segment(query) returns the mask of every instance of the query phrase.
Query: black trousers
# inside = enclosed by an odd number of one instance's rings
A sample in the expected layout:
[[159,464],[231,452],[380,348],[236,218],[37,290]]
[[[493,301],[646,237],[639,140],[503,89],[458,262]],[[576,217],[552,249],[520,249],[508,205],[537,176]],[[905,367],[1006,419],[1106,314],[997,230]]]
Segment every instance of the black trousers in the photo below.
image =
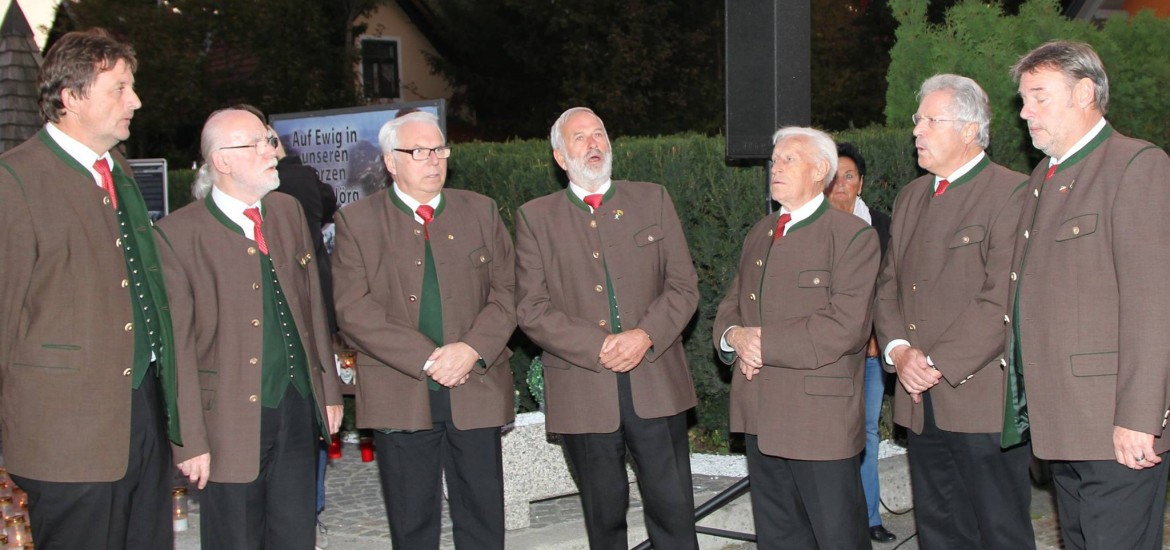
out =
[[1058,517],[1065,548],[1072,550],[1123,549],[1132,550],[1161,549],[1168,475],[1170,471],[1170,453],[1163,453],[1161,464],[1138,472],[1114,461],[1054,461],[1050,463],[1057,500]]
[[209,483],[200,495],[200,525],[201,547],[206,550],[313,550],[315,538],[316,463],[318,458],[318,436],[314,400],[310,397],[303,397],[290,385],[277,408],[261,407],[259,474],[255,480],[247,483]]
[[611,434],[566,434],[562,436],[569,463],[580,489],[589,543],[592,550],[628,549],[626,514],[629,502],[629,486],[625,465],[627,448],[632,456],[642,498],[647,531],[653,548],[667,550],[698,549],[695,529],[693,489],[685,412],[662,418],[644,419],[637,416],[634,409],[628,374],[619,374],[617,378],[620,415],[619,429]]
[[1028,469],[1031,458],[1031,445],[1024,444],[1005,450],[1000,448],[1000,433],[964,433],[941,430],[937,426],[928,392],[924,395],[924,426],[922,434],[908,433],[908,454],[918,535],[923,549],[1035,549],[1035,539],[1030,516],[1031,486]]
[[[170,507],[171,474],[172,470],[170,449],[166,434],[165,412],[158,380],[152,367],[139,388],[131,391],[130,448],[126,476],[114,482],[54,482],[11,476],[17,485],[27,492],[32,533],[38,550],[173,550],[173,528]],[[76,459],[84,462],[84,455]]]
[[860,475],[860,454],[844,460],[820,461],[795,460],[763,454],[759,449],[757,436],[749,434],[745,436],[747,462],[751,485],[751,498],[758,549],[869,549],[867,510]]
[[375,432],[376,455],[393,548],[403,550],[438,549],[440,545],[442,493],[442,478],[447,480],[448,498],[455,548],[471,550],[492,550],[504,548],[505,533],[501,428],[458,430],[451,419],[449,390],[430,391],[433,426],[431,430]]

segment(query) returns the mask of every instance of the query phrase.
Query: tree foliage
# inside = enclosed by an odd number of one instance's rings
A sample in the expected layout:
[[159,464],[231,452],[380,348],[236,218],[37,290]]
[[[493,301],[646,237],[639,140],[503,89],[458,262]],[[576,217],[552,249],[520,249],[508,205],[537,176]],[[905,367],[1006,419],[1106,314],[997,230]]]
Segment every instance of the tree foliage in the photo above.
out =
[[815,126],[831,130],[839,130],[864,127],[882,121],[886,90],[885,74],[889,63],[889,50],[893,43],[895,22],[886,1],[854,0],[814,0],[812,6],[812,118]]
[[1058,0],[1030,0],[1021,4],[1017,15],[1008,15],[999,4],[963,0],[947,9],[943,23],[930,23],[925,0],[890,0],[899,25],[887,75],[886,125],[904,128],[909,136],[910,116],[916,111],[918,102],[915,95],[920,84],[931,75],[945,72],[965,75],[979,82],[989,96],[992,111],[991,152],[997,161],[1027,173],[1040,155],[1028,142],[1026,127],[1018,116],[1020,105],[1016,83],[1010,78],[1009,69],[1023,54],[1052,39],[1075,40],[1091,44],[1101,57],[1109,77],[1111,97],[1107,119],[1123,133],[1153,142],[1166,149],[1170,144],[1170,98],[1164,93],[1170,84],[1170,21],[1156,19],[1149,12],[1130,17],[1119,14],[1098,27],[1090,22],[1065,19]]
[[374,8],[379,0],[344,0],[325,2],[314,0],[82,0],[61,3],[50,40],[69,30],[101,26],[130,41],[136,47],[139,65],[135,84],[144,106],[136,114],[127,150],[134,157],[165,157],[183,164],[198,157],[198,133],[204,119],[213,110],[241,102],[252,103],[266,112],[284,112],[352,106],[358,101],[352,34],[354,16]]

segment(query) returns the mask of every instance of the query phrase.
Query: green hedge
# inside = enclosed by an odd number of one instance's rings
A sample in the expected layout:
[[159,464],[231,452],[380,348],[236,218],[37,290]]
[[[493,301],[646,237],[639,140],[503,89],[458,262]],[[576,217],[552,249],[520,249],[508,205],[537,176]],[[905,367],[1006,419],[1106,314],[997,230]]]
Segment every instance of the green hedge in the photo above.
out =
[[[621,138],[614,142],[614,178],[662,183],[669,189],[684,227],[699,279],[701,297],[698,312],[687,329],[685,343],[699,399],[696,433],[709,448],[726,448],[730,370],[715,359],[710,334],[716,308],[733,276],[743,239],[748,229],[766,212],[767,184],[763,167],[729,167],[724,160],[724,138],[685,134],[672,136]],[[449,186],[473,190],[496,199],[506,224],[511,228],[516,208],[528,200],[563,189],[566,179],[553,160],[546,140],[456,144],[449,166]],[[869,171],[863,197],[873,206],[888,211],[898,188],[918,175],[912,141],[907,129],[868,128],[840,133],[838,139],[855,143],[866,157]],[[511,344],[516,352],[512,361],[519,404],[524,411],[536,408],[526,381],[530,362],[540,351],[518,331]],[[172,210],[188,200],[193,170],[170,172]]]

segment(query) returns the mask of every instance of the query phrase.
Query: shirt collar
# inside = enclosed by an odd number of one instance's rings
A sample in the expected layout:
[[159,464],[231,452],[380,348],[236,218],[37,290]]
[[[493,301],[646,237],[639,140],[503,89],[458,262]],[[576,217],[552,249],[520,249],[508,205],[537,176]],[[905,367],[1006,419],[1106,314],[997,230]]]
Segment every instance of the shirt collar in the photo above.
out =
[[571,181],[569,183],[569,190],[579,199],[583,201],[586,196],[594,194],[598,194],[605,195],[611,186],[612,180],[608,179],[595,191],[591,192],[576,184]]
[[244,215],[244,211],[249,208],[260,206],[260,202],[250,205],[239,200],[229,195],[218,188],[218,186],[213,185],[210,194],[210,196],[218,209],[230,220],[241,228],[245,236],[254,240],[254,222]]
[[792,211],[788,211],[785,207],[782,206],[780,212],[781,215],[788,213],[791,217],[785,229],[785,234],[788,234],[788,229],[793,227],[798,223],[808,218],[815,213],[825,199],[824,194],[818,194],[803,205]]
[[941,178],[936,175],[934,180],[933,189],[937,191],[939,183],[942,179],[946,179],[950,183],[957,181],[973,169],[977,165],[981,162],[986,155],[984,151],[980,153],[954,171],[945,178]]
[[1054,158],[1050,158],[1049,166],[1060,164],[1082,149],[1100,133],[1107,123],[1103,116],[1098,122],[1059,159]]
[[[395,194],[412,212],[416,212],[421,205],[424,204],[409,196],[400,189],[395,182],[392,185],[392,189]],[[442,193],[440,193],[426,203],[437,211],[442,201]],[[424,220],[415,213],[414,216],[416,222],[421,224]]]
[[114,165],[112,158],[108,151],[99,155],[87,146],[67,134],[51,122],[47,122],[44,128],[49,135],[66,153],[89,171],[99,187],[103,186],[101,174],[92,167],[98,159],[105,159],[112,170]]

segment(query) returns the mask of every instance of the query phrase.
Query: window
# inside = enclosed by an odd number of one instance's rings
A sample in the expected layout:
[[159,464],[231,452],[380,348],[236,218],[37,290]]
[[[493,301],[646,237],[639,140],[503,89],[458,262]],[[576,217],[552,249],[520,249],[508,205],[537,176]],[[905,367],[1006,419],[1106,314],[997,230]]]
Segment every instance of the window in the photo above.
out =
[[396,99],[400,97],[399,61],[398,56],[398,44],[397,40],[373,39],[362,39],[361,44],[361,55],[363,87],[365,97],[369,99]]

